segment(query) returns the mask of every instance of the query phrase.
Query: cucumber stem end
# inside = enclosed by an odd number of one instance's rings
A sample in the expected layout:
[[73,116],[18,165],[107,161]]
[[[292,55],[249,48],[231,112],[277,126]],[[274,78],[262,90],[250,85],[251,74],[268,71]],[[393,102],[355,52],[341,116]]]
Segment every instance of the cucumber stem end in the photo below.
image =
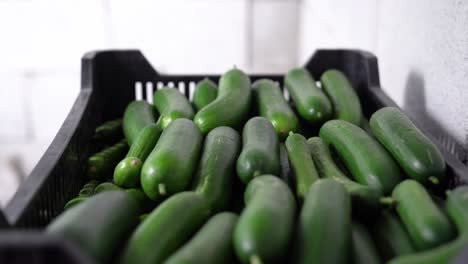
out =
[[392,207],[397,205],[398,203],[399,202],[395,199],[391,197],[382,197],[379,199],[379,203],[383,205],[385,205],[392,206]]

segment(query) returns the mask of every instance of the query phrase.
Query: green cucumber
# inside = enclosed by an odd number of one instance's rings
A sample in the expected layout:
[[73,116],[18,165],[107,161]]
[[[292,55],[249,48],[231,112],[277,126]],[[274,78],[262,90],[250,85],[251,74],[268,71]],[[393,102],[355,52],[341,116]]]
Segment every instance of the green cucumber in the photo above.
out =
[[172,254],[189,239],[210,216],[209,204],[204,197],[193,192],[182,192],[172,196],[163,202],[144,219],[142,223],[138,226],[129,239],[120,259],[120,263],[125,264],[130,264],[137,263],[141,264],[150,263],[161,263]]
[[156,122],[156,112],[153,106],[145,101],[140,100],[138,101],[133,101],[126,107],[123,118],[123,129],[125,137],[129,145],[132,145],[134,141],[138,136],[141,130],[149,124]]
[[253,94],[257,105],[260,116],[267,118],[272,124],[279,137],[284,140],[288,136],[289,132],[297,132],[299,128],[299,124],[297,116],[292,110],[288,103],[283,96],[282,92],[278,84],[268,79],[262,79],[255,82],[252,87]]
[[370,126],[374,134],[379,141],[392,155],[397,161],[406,174],[411,178],[423,183],[427,183],[430,181],[437,183],[444,177],[445,171],[445,163],[444,158],[435,144],[430,141],[412,122],[402,111],[394,107],[386,107],[379,110],[372,115],[370,121]]
[[401,221],[396,215],[389,211],[383,211],[377,221],[373,228],[373,232],[377,247],[379,248],[381,254],[385,260],[388,260],[398,256],[409,254],[416,252],[408,233],[405,229]]
[[78,196],[81,197],[88,197],[93,195],[94,193],[94,188],[89,188],[90,187],[86,188],[82,188],[80,191]]
[[121,187],[128,188],[134,188],[139,186],[140,182],[140,175],[143,164],[142,160],[136,157],[127,157],[120,161],[117,165],[114,171],[113,182],[117,185]]
[[454,240],[433,249],[399,257],[390,261],[389,264],[430,264],[451,263],[457,255],[461,253],[468,244],[468,219],[468,186],[462,186],[448,192],[446,205],[448,214],[456,226],[458,231],[458,237]]
[[93,195],[94,193],[95,188],[99,183],[99,182],[95,180],[92,180],[83,185],[83,186],[80,191],[78,196],[81,197],[88,197]]
[[377,264],[382,263],[381,259],[378,253],[378,251],[373,240],[368,231],[364,226],[357,222],[352,222],[352,243],[351,247],[352,263],[355,264]]
[[213,212],[217,212],[226,209],[230,201],[233,178],[235,175],[234,169],[236,160],[240,150],[240,136],[235,130],[229,127],[218,127],[209,132],[205,138],[203,150],[197,173],[197,179],[195,185],[195,192],[204,195],[210,204]]
[[230,212],[224,212],[215,215],[206,222],[199,231],[195,234],[193,238],[189,241],[164,262],[166,264],[183,264],[187,263],[196,264],[204,264],[208,263],[213,264],[223,264],[234,256],[231,244],[233,231],[239,217],[235,214]]
[[294,68],[287,73],[284,79],[284,83],[296,106],[296,108],[300,116],[311,124],[320,124],[328,120],[332,117],[333,111],[331,103],[323,91],[316,86],[315,81],[308,71],[303,68]]
[[145,161],[146,159],[154,148],[162,132],[162,130],[155,124],[150,124],[143,128],[140,132],[135,141],[131,146],[128,152],[126,157],[138,157],[141,161]]
[[294,180],[292,175],[291,172],[291,167],[289,161],[288,152],[285,143],[280,143],[280,168],[281,166],[280,178],[291,188],[293,188],[294,184]]
[[242,212],[234,231],[233,241],[236,254],[241,262],[254,264],[263,263],[269,263],[283,257],[287,254],[289,244],[293,234],[294,218],[296,207],[294,196],[287,185],[278,177],[270,175],[265,175],[254,178],[247,186],[244,196],[246,206]]
[[296,263],[347,263],[349,257],[348,253],[351,245],[351,202],[350,197],[342,185],[331,179],[321,179],[312,184],[305,197],[303,205],[299,217],[297,230],[296,234],[297,238],[294,255]]
[[357,206],[353,206],[353,211],[356,210],[361,212],[368,211],[378,208],[382,197],[381,191],[365,185],[360,184],[351,180],[346,176],[343,173],[336,165],[325,142],[320,137],[311,137],[308,141],[313,159],[319,175],[322,178],[331,178],[342,184],[351,196],[354,205],[359,205]]
[[127,154],[126,158],[119,162],[115,168],[113,177],[114,183],[122,187],[132,188],[137,187],[140,183],[140,175],[143,164],[146,159],[154,148],[162,132],[158,125],[154,124],[150,124],[142,129],[135,141],[131,146]]
[[334,118],[344,120],[359,126],[362,118],[362,110],[359,98],[351,83],[341,71],[334,69],[325,71],[321,76],[320,80],[322,88],[330,100],[333,106]]
[[279,140],[272,124],[266,119],[262,117],[253,117],[244,126],[242,137],[243,145],[242,150],[237,160],[236,170],[239,177],[246,185],[250,180],[259,175],[266,174],[271,174],[278,175],[280,171],[279,150]]
[[79,196],[70,200],[65,204],[64,209],[65,210],[66,210],[86,200],[91,196]]
[[193,99],[192,99],[194,107],[196,111],[199,111],[204,107],[209,104],[216,99],[217,95],[217,85],[212,81],[207,78],[206,78],[201,81],[197,83],[193,96]]
[[449,220],[443,212],[439,209],[423,186],[417,181],[408,179],[397,185],[393,191],[392,195],[397,201],[396,209],[411,238],[413,243],[417,250],[425,250],[433,248],[442,244],[448,241],[454,237],[454,231]]
[[251,101],[251,83],[249,77],[242,71],[234,68],[223,74],[219,82],[218,94],[215,100],[200,110],[194,117],[194,121],[204,135],[214,128],[221,126],[229,126],[235,128],[239,127],[249,114]]
[[191,182],[192,174],[196,168],[203,138],[197,126],[190,120],[182,118],[173,121],[163,132],[157,144],[149,156],[144,163],[140,176],[142,189],[151,200],[158,200],[158,198],[185,190]]
[[87,174],[88,178],[98,180],[103,180],[108,178],[112,176],[112,171],[120,160],[122,159],[128,149],[128,145],[124,139],[116,144],[97,153],[88,158],[87,165]]
[[115,141],[120,139],[123,138],[122,119],[117,119],[113,120],[107,121],[97,127],[95,130],[93,138],[97,140],[103,140],[108,142],[111,141]]
[[103,192],[114,190],[122,190],[122,188],[110,182],[105,182],[96,186],[94,193],[97,194]]
[[109,191],[94,196],[66,211],[53,220],[46,228],[46,233],[59,235],[64,237],[68,240],[73,242],[84,252],[95,259],[99,263],[108,263],[114,255],[121,243],[131,232],[138,222],[139,214],[138,204],[130,195],[122,191]]
[[174,88],[165,87],[158,90],[154,93],[153,103],[160,115],[157,123],[163,130],[173,121],[180,118],[193,119],[194,115],[194,111],[189,101],[178,89]]
[[321,128],[319,134],[324,141],[335,149],[337,153],[357,182],[381,191],[385,194],[389,194],[393,189],[395,185],[399,183],[401,179],[401,173],[399,168],[391,156],[376,140],[371,137],[363,130],[357,126],[343,120],[332,120],[325,123]]
[[82,189],[87,188],[92,188],[94,191],[94,189],[100,182],[96,180],[91,180],[89,181],[83,185]]
[[154,208],[155,204],[154,201],[153,201],[146,196],[146,195],[141,189],[137,188],[129,188],[131,189],[127,189],[124,191],[130,194],[130,195],[138,201],[139,205],[141,205],[141,210],[144,212]]
[[288,152],[288,156],[293,173],[295,177],[296,187],[296,194],[298,198],[302,200],[308,191],[310,187],[319,177],[316,168],[312,159],[310,150],[309,145],[306,139],[302,135],[298,134],[291,133],[286,140],[285,143]]

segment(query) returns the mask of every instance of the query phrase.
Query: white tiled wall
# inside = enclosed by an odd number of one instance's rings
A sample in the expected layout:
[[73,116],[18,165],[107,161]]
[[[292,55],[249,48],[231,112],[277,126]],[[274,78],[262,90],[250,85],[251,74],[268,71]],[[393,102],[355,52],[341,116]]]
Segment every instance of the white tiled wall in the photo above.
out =
[[109,18],[112,29],[112,47],[139,47],[149,57],[156,68],[163,71],[187,73],[204,72],[220,72],[234,64],[243,68],[247,67],[246,54],[246,5],[246,0],[231,1],[207,0],[184,1],[180,0],[170,1],[138,1],[133,5],[129,5],[127,1],[113,1]]
[[300,6],[299,1],[293,0],[275,0],[271,1],[265,0],[253,1],[252,12],[251,43],[250,56],[253,70],[263,72],[273,72],[282,73],[286,70],[297,65],[298,48],[299,40],[298,36],[299,24],[299,15]]
[[377,0],[303,0],[300,11],[300,32],[299,36],[300,40],[300,58],[302,62],[306,60],[313,50],[320,48],[339,48],[343,47],[352,48],[358,48],[368,50],[375,50],[376,44],[377,26],[375,22],[379,13],[376,12]]

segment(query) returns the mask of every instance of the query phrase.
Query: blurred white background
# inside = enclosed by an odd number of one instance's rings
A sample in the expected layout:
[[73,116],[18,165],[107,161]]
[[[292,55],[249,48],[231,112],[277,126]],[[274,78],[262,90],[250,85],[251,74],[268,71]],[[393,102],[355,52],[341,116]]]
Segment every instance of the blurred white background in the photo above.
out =
[[0,0],[0,123],[0,202],[3,206],[14,192],[19,182],[30,172],[53,138],[71,107],[80,87],[80,58],[88,50],[122,48],[140,48],[159,71],[176,73],[220,73],[234,64],[249,72],[263,72],[282,73],[294,66],[300,65],[318,48],[359,48],[371,51],[378,55],[382,86],[395,101],[424,123],[435,123],[441,126],[467,150],[468,113],[465,103],[468,99],[468,1],[413,0],[301,0],[137,0],[132,1],[114,0],[60,0]]

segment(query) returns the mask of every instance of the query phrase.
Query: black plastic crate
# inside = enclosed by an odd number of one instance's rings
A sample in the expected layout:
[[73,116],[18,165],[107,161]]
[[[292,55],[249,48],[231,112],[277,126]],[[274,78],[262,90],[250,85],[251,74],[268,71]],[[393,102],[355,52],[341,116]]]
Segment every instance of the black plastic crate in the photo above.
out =
[[[87,53],[82,60],[81,91],[62,127],[46,152],[25,182],[21,185],[5,210],[5,214],[10,224],[16,227],[29,228],[41,228],[62,211],[65,203],[77,194],[85,180],[85,166],[87,157],[93,152],[92,136],[95,127],[104,121],[121,117],[126,106],[131,100],[140,99],[151,101],[154,91],[164,85],[177,88],[191,99],[196,82],[206,77],[218,82],[219,75],[166,75],[158,73],[138,50],[121,50],[119,51],[101,51]],[[367,117],[379,108],[386,106],[397,106],[380,87],[377,58],[369,52],[355,50],[318,50],[305,65],[316,79],[327,69],[334,68],[343,71],[350,80],[360,97],[364,112]],[[447,164],[447,180],[442,183],[440,190],[468,183],[468,170],[454,152],[453,141],[438,127],[420,127],[441,149]],[[262,78],[269,78],[282,84],[283,75],[250,75],[252,81]],[[10,234],[0,233],[0,248],[8,246]],[[20,239],[22,233],[18,232],[15,238]],[[436,138],[443,138],[444,142],[438,142]],[[28,232],[24,232],[24,239],[28,238]],[[289,98],[286,90],[284,90],[285,97]],[[418,126],[418,121],[414,120]],[[44,242],[48,241],[45,237]]]
[[80,251],[79,249],[69,242],[57,237],[46,235],[41,232],[9,231],[5,231],[0,234],[0,263],[9,263],[13,264],[18,263],[40,264],[47,263],[60,263],[75,264],[94,263],[94,261]]
[[4,228],[9,227],[9,225],[6,219],[2,210],[0,210],[0,228]]

